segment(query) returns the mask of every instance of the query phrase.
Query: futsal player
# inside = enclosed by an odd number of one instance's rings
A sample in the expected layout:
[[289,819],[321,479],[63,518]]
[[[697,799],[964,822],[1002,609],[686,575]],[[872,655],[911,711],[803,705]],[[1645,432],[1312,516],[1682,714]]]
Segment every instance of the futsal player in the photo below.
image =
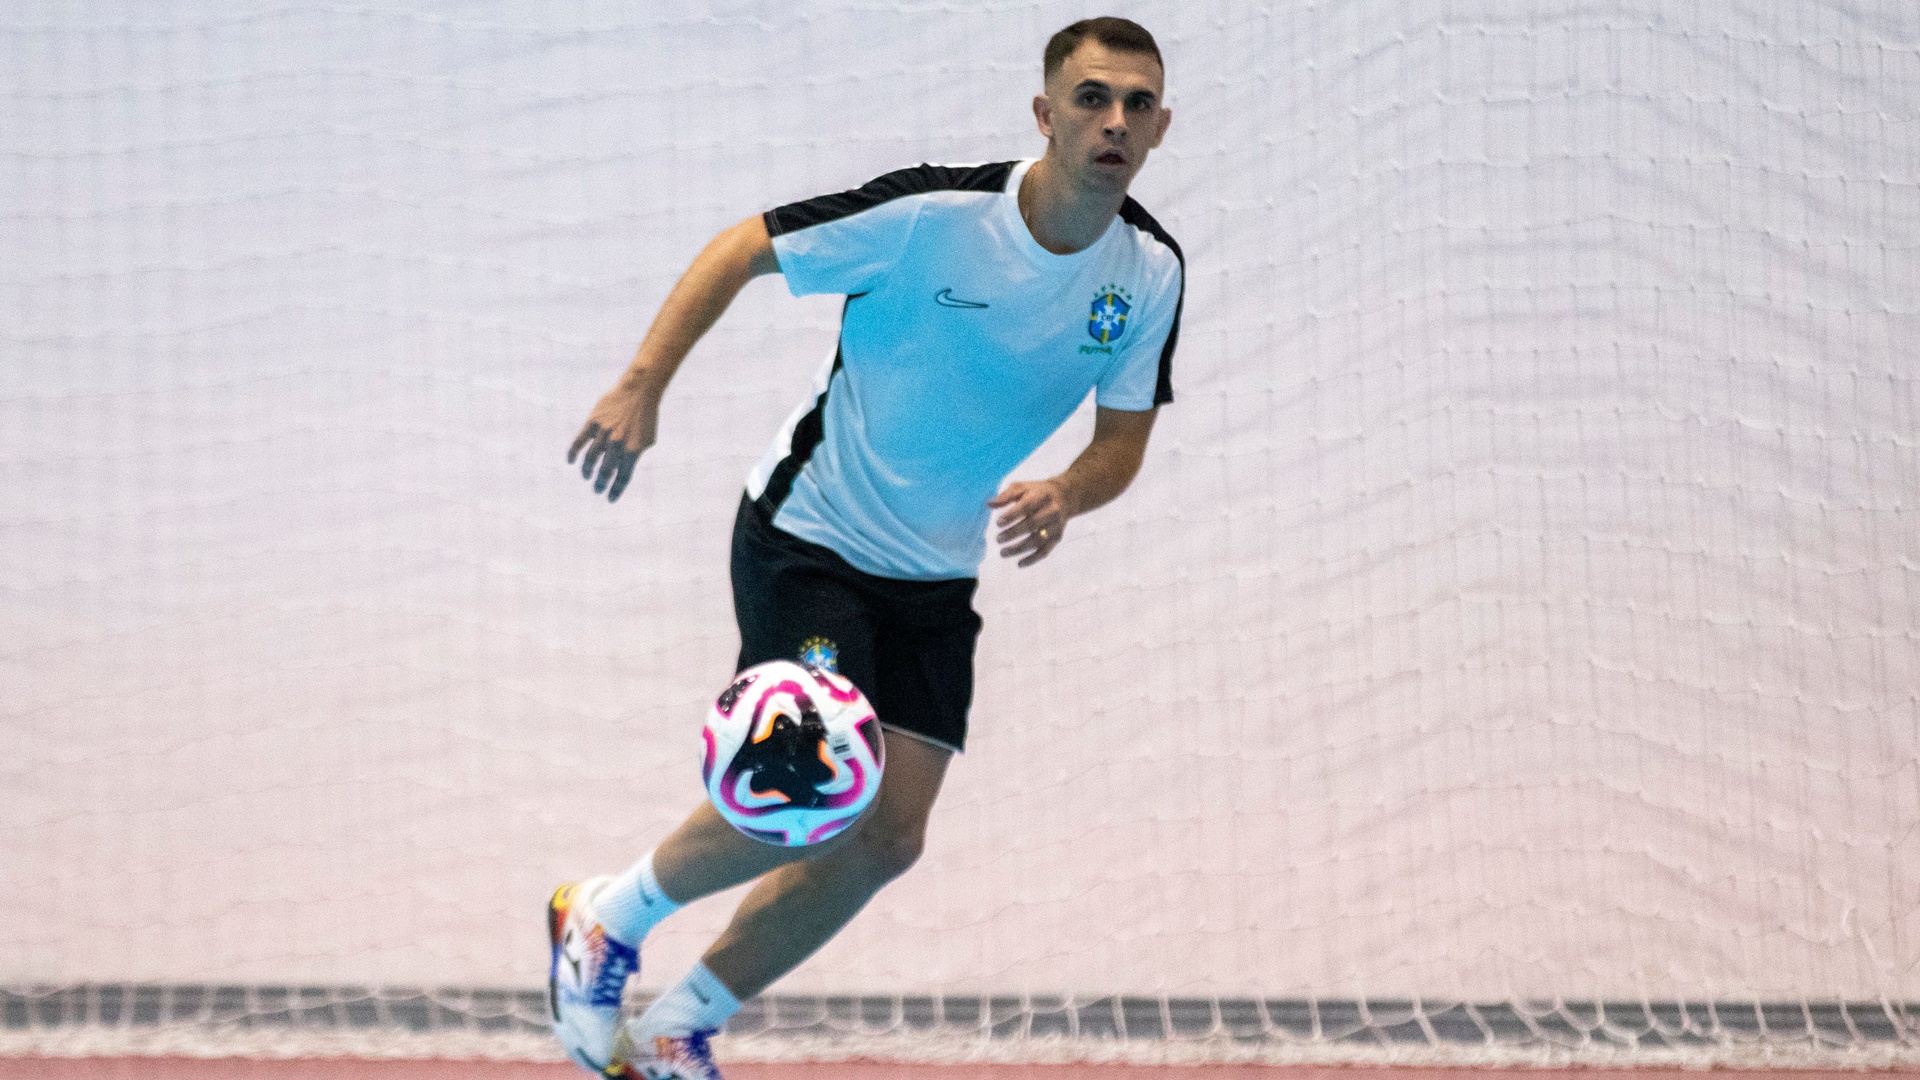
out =
[[[575,1062],[608,1075],[678,1080],[717,1079],[707,1040],[741,1005],[815,951],[916,859],[949,759],[964,748],[979,620],[971,605],[991,518],[1001,555],[1029,567],[1058,548],[1070,520],[1119,496],[1139,469],[1158,406],[1171,400],[1170,367],[1182,307],[1184,271],[1180,247],[1126,192],[1170,124],[1160,52],[1148,31],[1122,18],[1077,21],[1048,41],[1034,114],[1047,146],[1039,160],[901,169],[853,190],[778,207],[725,230],[703,250],[666,299],[625,375],[597,403],[567,455],[611,502],[625,489],[637,456],[654,443],[659,402],[678,364],[751,277],[781,272],[793,294],[845,294],[837,351],[749,477],[732,536],[731,583],[742,645],[738,667],[784,658],[835,668],[864,690],[883,725],[886,768],[876,803],[854,828],[818,846],[788,849],[745,838],[703,801],[675,831],[624,873],[561,887],[550,902],[551,1000],[556,1032]],[[755,878],[758,882],[700,962],[638,1017],[622,1026],[619,1001],[648,930],[686,903]],[[1090,443],[1061,475],[1007,484],[1004,478],[1070,416],[1091,390],[1098,410]]]

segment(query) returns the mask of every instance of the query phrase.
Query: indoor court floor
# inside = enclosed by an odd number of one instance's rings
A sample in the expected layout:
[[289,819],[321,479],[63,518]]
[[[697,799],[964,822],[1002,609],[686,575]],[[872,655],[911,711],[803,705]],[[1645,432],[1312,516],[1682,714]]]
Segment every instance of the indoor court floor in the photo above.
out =
[[[130,1057],[126,1058],[0,1058],[0,1080],[567,1080],[585,1075],[567,1063],[334,1059],[269,1060]],[[959,1064],[939,1065],[877,1062],[743,1063],[725,1067],[727,1080],[1469,1080],[1480,1069],[1403,1067],[1226,1065],[1170,1066],[1082,1064],[1028,1065]],[[1702,1070],[1659,1068],[1612,1069],[1579,1067],[1564,1069],[1498,1069],[1499,1080],[1701,1080]],[[1833,1080],[1864,1075],[1861,1071],[1713,1070],[1713,1080]],[[1920,1070],[1873,1070],[1878,1076],[1920,1076]]]

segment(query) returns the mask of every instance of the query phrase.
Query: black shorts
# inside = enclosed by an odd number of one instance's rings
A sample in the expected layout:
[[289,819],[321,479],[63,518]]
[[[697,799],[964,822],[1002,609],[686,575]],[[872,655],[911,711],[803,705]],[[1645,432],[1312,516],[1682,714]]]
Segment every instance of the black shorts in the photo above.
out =
[[764,510],[744,498],[736,518],[731,557],[733,598],[742,644],[737,669],[776,659],[829,662],[867,695],[882,724],[958,752],[964,748],[973,681],[973,654],[982,622],[971,606],[977,578],[922,581],[886,578],[857,570],[835,552],[775,528]]

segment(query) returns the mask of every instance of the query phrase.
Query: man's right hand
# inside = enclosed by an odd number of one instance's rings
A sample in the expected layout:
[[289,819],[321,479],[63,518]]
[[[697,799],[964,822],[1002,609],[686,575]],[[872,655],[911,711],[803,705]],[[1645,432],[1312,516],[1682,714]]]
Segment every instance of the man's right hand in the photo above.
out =
[[583,478],[593,480],[595,494],[605,493],[609,502],[617,501],[627,485],[639,455],[654,444],[656,437],[659,395],[624,382],[608,392],[596,403],[585,426],[574,441],[567,455],[569,464],[580,457]]
[[718,235],[700,254],[667,296],[622,380],[599,400],[568,453],[569,464],[585,449],[581,476],[594,480],[594,493],[605,493],[610,503],[618,499],[626,487],[638,456],[654,444],[659,402],[677,366],[752,277],[779,271],[779,265],[763,217],[755,214]]

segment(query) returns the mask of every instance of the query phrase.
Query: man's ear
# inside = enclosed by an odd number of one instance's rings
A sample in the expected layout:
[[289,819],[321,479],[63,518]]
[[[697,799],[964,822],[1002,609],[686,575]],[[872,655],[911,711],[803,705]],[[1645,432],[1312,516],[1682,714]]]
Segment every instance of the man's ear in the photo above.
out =
[[1052,134],[1051,127],[1051,115],[1052,109],[1050,100],[1045,94],[1034,96],[1032,106],[1037,125],[1041,134],[1050,139]]
[[1169,108],[1161,108],[1158,120],[1158,129],[1150,145],[1150,149],[1157,149],[1160,145],[1171,124],[1173,111]]

